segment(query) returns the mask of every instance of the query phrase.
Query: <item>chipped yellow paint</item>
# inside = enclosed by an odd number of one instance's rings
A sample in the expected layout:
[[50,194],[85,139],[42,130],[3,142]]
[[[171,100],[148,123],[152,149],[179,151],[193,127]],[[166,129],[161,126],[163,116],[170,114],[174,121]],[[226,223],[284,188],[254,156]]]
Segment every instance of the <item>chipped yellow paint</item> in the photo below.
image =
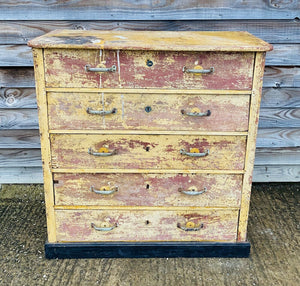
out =
[[272,46],[258,38],[246,32],[241,32],[223,31],[219,32],[195,31],[146,31],[123,31],[71,30],[56,30],[49,33],[29,41],[29,46],[36,47],[50,48],[85,49],[113,49],[120,50],[124,49],[129,50],[155,50],[178,51],[240,51],[244,52],[249,51],[268,51],[272,50]]
[[216,94],[223,95],[251,95],[251,91],[241,90],[216,90],[210,89],[212,90],[202,89],[154,89],[150,88],[144,89],[134,88],[136,89],[121,88],[123,89],[117,88],[80,88],[82,87],[75,88],[71,88],[61,87],[51,88],[49,87],[45,89],[48,92],[72,93],[74,92],[79,93],[92,93],[96,92],[113,93],[124,94],[128,93],[147,94],[179,94],[183,95],[194,94],[207,94],[218,95]]
[[265,58],[265,53],[256,53],[255,66],[253,82],[253,89],[251,99],[250,111],[249,120],[249,131],[247,143],[247,147],[245,161],[245,172],[243,180],[243,184],[242,199],[241,207],[239,219],[238,236],[238,241],[246,241],[247,237],[247,229],[250,201],[252,181],[253,167],[254,165],[257,130],[258,126],[260,104],[261,100],[262,84],[264,70]]
[[[82,241],[86,242],[91,241],[223,241],[232,242],[236,240],[236,231],[238,211],[229,209],[217,209],[213,210],[207,209],[184,210],[180,211],[172,210],[169,211],[153,209],[151,210],[120,210],[116,209],[100,210],[56,210],[57,224],[57,241],[60,242]],[[97,231],[90,225],[93,224],[98,227],[103,223],[110,225],[117,225],[117,227],[109,231]],[[185,231],[179,228],[178,224],[185,226],[187,224],[202,225],[198,231]]]
[[[117,173],[112,172],[108,173],[92,174],[72,173],[54,174],[54,179],[56,183],[54,186],[56,206],[68,206],[72,207],[81,205],[84,207],[89,206],[98,207],[109,206],[120,207],[118,206],[139,207],[182,207],[189,208],[192,206],[197,207],[240,207],[240,203],[242,186],[242,175],[208,174],[199,174],[194,173],[190,174],[176,173],[171,174],[135,173]],[[98,194],[91,192],[91,185],[96,190],[109,190],[117,187],[119,190],[109,195]],[[189,195],[184,193],[180,190],[188,190],[205,191],[198,195]]]
[[[246,241],[246,235],[259,108],[265,51],[271,50],[272,46],[246,32],[175,32],[93,31],[59,30],[30,41],[29,45],[40,49],[34,49],[35,74],[37,85],[42,156],[44,173],[48,237],[48,242],[114,241]],[[96,189],[106,190],[118,185],[118,191],[99,200],[99,195],[90,191],[92,182]],[[118,71],[103,73],[85,71],[86,64],[92,67],[110,67],[115,64]],[[200,196],[189,198],[177,189],[194,190],[203,190],[205,182],[208,189]],[[189,69],[206,69],[214,66],[213,74],[193,74],[181,72],[184,66]],[[179,153],[181,149],[193,153],[202,153],[209,149],[209,155],[202,157],[191,157]],[[112,156],[102,157],[89,154],[89,148],[98,152],[114,151]],[[117,111],[104,116],[87,113],[87,108],[94,110]],[[98,231],[91,227],[92,222],[97,227],[118,226],[109,232]],[[211,114],[206,117],[193,118],[186,113],[202,113],[209,110]],[[179,226],[200,230],[185,232]],[[188,184],[178,187],[184,176]]]
[[[87,131],[90,130],[105,130],[109,131],[126,129],[129,134],[132,130],[157,131],[181,131],[195,131],[199,132],[203,131],[207,132],[218,131],[222,132],[231,131],[247,131],[248,127],[248,118],[250,97],[245,95],[204,95],[192,94],[185,96],[182,94],[153,94],[149,93],[145,94],[87,93],[70,93],[48,92],[49,124],[51,130],[63,130],[74,129]],[[115,108],[116,112],[105,116],[105,121],[103,115],[92,115],[85,112],[88,108],[94,110],[104,110],[108,111]],[[199,117],[183,115],[182,110],[186,112],[198,113],[210,110],[210,116]],[[147,106],[151,108],[150,112],[144,111]]]
[[[116,169],[180,169],[197,169],[240,170],[244,170],[244,161],[246,142],[246,137],[242,136],[193,136],[187,135],[183,136],[173,135],[112,135],[52,134],[50,135],[52,155],[58,160],[54,164],[59,168],[88,168],[102,169],[107,168]],[[88,154],[88,149],[97,150],[105,145],[110,150],[114,150],[116,154],[112,156],[101,157]],[[180,149],[190,150],[190,148],[198,148],[202,154],[209,148],[209,155],[202,157],[191,157],[180,153]]]
[[38,106],[39,126],[41,145],[41,151],[43,166],[44,191],[45,195],[46,215],[47,221],[47,225],[48,241],[52,242],[56,241],[56,234],[55,215],[53,207],[54,203],[53,190],[53,185],[51,169],[51,156],[47,117],[48,117],[47,105],[47,101],[45,88],[43,56],[43,51],[40,49],[33,49],[34,68],[35,74],[36,87],[37,101]]

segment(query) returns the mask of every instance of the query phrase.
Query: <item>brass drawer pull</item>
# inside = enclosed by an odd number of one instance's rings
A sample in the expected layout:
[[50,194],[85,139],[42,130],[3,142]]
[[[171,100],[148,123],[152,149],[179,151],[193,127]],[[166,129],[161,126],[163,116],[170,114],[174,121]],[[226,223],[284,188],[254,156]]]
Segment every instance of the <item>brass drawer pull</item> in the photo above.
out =
[[108,195],[112,194],[118,191],[118,187],[117,186],[109,189],[109,187],[103,187],[99,190],[96,190],[93,185],[92,187],[91,185],[90,190],[93,192],[97,194]]
[[184,188],[179,188],[178,191],[187,195],[192,195],[190,196],[199,195],[204,193],[208,190],[207,189],[205,186],[201,191],[198,191],[194,189],[186,190],[182,189]]
[[115,72],[117,69],[115,65],[111,66],[113,67],[107,68],[91,68],[90,65],[86,65],[85,67],[85,71],[90,72]]
[[210,110],[206,110],[208,111],[202,113],[200,112],[186,112],[185,110],[181,110],[181,113],[184,115],[193,116],[200,117],[209,116],[211,115],[211,111]]
[[103,156],[101,157],[111,156],[117,154],[117,151],[115,150],[111,152],[108,152],[108,149],[103,147],[104,148],[100,148],[99,151],[100,152],[97,152],[93,151],[91,147],[88,150],[88,154],[95,156]]
[[180,152],[180,154],[185,155],[192,157],[204,157],[208,155],[209,155],[209,149],[207,149],[204,153],[194,152],[188,152],[184,149],[181,149]]
[[98,227],[93,223],[91,223],[91,227],[97,231],[110,231],[117,227],[118,226],[117,223],[114,224],[110,226]]
[[214,71],[214,67],[212,67],[209,69],[189,69],[184,66],[183,68],[183,72],[187,73],[191,73],[206,74],[213,73]]
[[181,230],[188,231],[198,231],[204,227],[203,223],[198,226],[194,225],[196,224],[192,222],[188,222],[187,221],[186,226],[183,226],[179,223],[178,222],[177,227],[181,229]]
[[108,111],[102,110],[93,110],[92,108],[88,107],[86,110],[86,111],[88,114],[99,115],[105,115],[114,114],[118,111],[116,110],[118,109],[114,108],[113,109]]

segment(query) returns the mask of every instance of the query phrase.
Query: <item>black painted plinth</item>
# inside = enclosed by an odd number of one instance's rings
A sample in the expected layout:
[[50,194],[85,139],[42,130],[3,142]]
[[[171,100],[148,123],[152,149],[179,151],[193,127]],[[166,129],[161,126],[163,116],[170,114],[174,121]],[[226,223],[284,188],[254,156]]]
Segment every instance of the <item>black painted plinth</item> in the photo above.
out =
[[138,242],[134,243],[122,242],[98,242],[96,243],[45,243],[45,257],[49,259],[61,258],[59,259],[70,258],[143,258],[186,257],[216,257],[239,258],[244,258],[249,257],[250,251],[250,242],[236,243],[192,242]]

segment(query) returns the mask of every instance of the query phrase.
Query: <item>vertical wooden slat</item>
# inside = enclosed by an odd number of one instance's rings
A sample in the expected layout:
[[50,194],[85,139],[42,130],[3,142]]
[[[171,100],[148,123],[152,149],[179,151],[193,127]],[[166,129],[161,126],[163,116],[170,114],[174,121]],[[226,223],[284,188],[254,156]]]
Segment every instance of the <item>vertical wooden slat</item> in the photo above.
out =
[[51,161],[50,144],[48,128],[48,118],[46,92],[45,87],[44,72],[43,53],[43,49],[33,49],[33,53],[35,73],[36,88],[38,108],[38,112],[40,128],[41,149],[43,168],[45,198],[48,233],[48,242],[56,242],[56,232],[54,207],[53,185],[51,169]]
[[252,181],[253,168],[255,156],[256,141],[257,131],[259,116],[259,110],[261,98],[263,77],[265,60],[265,53],[256,53],[255,62],[252,91],[250,108],[248,137],[247,142],[245,164],[245,172],[243,180],[243,187],[241,205],[240,215],[239,219],[238,236],[238,241],[246,241],[247,235],[247,225],[249,209]]

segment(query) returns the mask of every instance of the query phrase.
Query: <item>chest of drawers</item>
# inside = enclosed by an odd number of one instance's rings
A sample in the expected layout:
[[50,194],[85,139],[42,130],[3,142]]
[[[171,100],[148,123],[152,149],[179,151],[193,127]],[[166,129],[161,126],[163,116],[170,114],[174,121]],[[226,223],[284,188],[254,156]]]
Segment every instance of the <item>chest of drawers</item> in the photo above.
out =
[[181,256],[192,257],[213,256],[244,257],[249,255],[250,245],[246,237],[259,108],[264,67],[265,52],[272,49],[270,45],[246,32],[137,32],[75,31],[59,30],[32,40],[29,44],[33,49],[41,141],[47,219],[48,239],[45,245],[47,258],[82,257],[172,257]]

